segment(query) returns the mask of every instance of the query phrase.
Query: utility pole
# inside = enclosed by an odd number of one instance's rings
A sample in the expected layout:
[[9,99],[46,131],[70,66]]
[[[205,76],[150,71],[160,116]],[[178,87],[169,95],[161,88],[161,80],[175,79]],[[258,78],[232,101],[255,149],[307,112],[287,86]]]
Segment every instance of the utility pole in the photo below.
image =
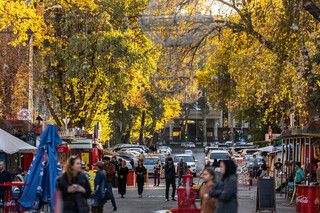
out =
[[146,113],[144,109],[142,113],[141,124],[140,131],[139,140],[139,144],[142,145],[143,145],[143,133],[145,121],[145,113]]
[[28,110],[30,111],[31,115],[31,119],[33,122],[33,116],[34,112],[33,111],[33,38],[34,40],[33,35],[31,35],[29,43],[29,79],[28,96]]
[[203,129],[203,146],[207,146],[207,125],[206,112],[207,112],[206,108],[207,104],[207,100],[206,95],[207,95],[206,90],[205,88],[204,102],[205,104],[204,103],[203,116],[203,120],[204,124]]

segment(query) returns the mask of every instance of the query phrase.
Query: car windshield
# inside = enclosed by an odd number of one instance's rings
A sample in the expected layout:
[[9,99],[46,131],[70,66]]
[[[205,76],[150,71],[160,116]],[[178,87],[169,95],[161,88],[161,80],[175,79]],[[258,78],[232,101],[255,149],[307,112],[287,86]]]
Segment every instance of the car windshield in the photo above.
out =
[[[248,160],[251,161],[253,157],[252,155],[248,155],[244,157],[244,160]],[[262,162],[260,161],[264,158],[260,156],[256,156],[258,162]]]
[[183,161],[186,162],[194,162],[194,158],[191,156],[175,156],[174,161],[175,162],[179,162],[179,159],[182,158],[183,158]]
[[158,158],[145,158],[144,160],[144,164],[147,165],[153,165],[157,164],[158,160]]
[[185,153],[188,154],[192,154],[192,151],[190,150],[186,150]]
[[210,159],[227,159],[228,153],[211,153],[210,155]]
[[165,150],[169,148],[165,146],[164,146],[162,146],[157,149],[161,150]]

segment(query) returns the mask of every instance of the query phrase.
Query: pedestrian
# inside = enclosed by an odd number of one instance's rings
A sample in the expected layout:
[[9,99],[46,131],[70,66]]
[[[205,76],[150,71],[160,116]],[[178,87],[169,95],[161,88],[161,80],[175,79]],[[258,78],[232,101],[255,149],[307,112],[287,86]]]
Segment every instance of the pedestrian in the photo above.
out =
[[57,188],[61,191],[63,203],[63,213],[89,213],[90,210],[87,201],[91,194],[91,190],[90,185],[86,177],[82,172],[81,163],[80,158],[76,156],[72,156],[67,162],[65,167],[64,172],[57,180]]
[[140,162],[141,160],[143,163],[143,159],[144,161],[145,156],[142,150],[141,153],[140,153],[138,158]]
[[171,158],[171,154],[169,153],[168,152],[167,157],[165,161],[165,164],[167,164],[168,159]]
[[182,157],[179,159],[179,163],[177,165],[177,174],[179,179],[178,180],[178,187],[180,186],[182,181],[182,177],[183,175],[187,175],[188,174],[188,170],[187,163],[183,162],[183,158]]
[[[154,186],[159,186],[160,182],[160,178],[162,167],[161,161],[159,158],[158,161],[156,165],[154,167]],[[158,185],[157,183],[158,180]]]
[[169,201],[169,192],[170,184],[172,187],[172,196],[171,198],[174,202],[175,200],[175,195],[176,185],[175,178],[176,174],[175,172],[175,168],[173,164],[173,160],[171,157],[167,159],[167,162],[165,166],[165,170],[166,188],[166,201]]
[[277,171],[277,178],[282,167],[281,159],[279,158],[278,157],[278,162],[275,163],[274,166]]
[[82,161],[81,163],[82,167],[82,171],[85,175],[88,180],[92,179],[91,178],[91,174],[87,171],[86,170],[86,166],[85,162]]
[[128,172],[129,171],[126,165],[126,161],[123,160],[121,166],[119,170],[119,176],[118,187],[118,191],[121,196],[121,198],[124,198],[124,196],[126,193],[126,188]]
[[267,167],[266,162],[263,158],[261,162],[262,162],[261,168],[260,168],[262,171],[260,175],[260,177],[267,177]]
[[91,197],[91,212],[94,213],[103,213],[103,207],[106,202],[107,202],[106,197],[106,190],[105,192],[106,184],[106,174],[104,170],[103,169],[103,162],[99,161],[96,164],[97,173],[96,173],[94,181],[94,191]]
[[[5,165],[3,161],[0,161],[0,184],[3,184],[7,182],[11,182],[11,174],[6,170],[5,169]],[[1,201],[3,204],[5,196],[6,192],[6,187],[4,186],[0,186],[0,199],[3,201]]]
[[110,199],[113,206],[113,211],[117,211],[117,208],[115,200],[112,189],[112,184],[114,176],[114,175],[116,172],[114,164],[113,165],[110,161],[110,157],[105,157],[103,158],[104,166],[104,170],[106,173],[107,178],[106,179],[106,187],[110,195]]
[[258,169],[259,168],[258,163],[256,156],[257,155],[253,155],[253,158],[251,160],[253,172],[253,179],[257,179]]
[[301,167],[301,163],[299,162],[297,162],[295,167],[296,171],[295,178],[295,183],[297,184],[301,184],[301,183],[305,177],[304,178],[304,174],[303,171]]
[[205,170],[206,168],[211,167],[213,166],[211,165],[209,160],[206,160],[206,162],[202,169],[200,173],[200,176],[198,177],[202,177],[201,176]]
[[212,164],[213,167],[215,168],[219,167],[219,163],[218,163],[217,159],[214,159],[214,160]]
[[112,186],[114,187],[118,187],[118,178],[119,174],[118,176],[119,172],[119,164],[117,160],[117,157],[116,156],[112,156],[110,163],[112,163],[115,167],[115,171],[116,171],[114,175],[113,176]]
[[209,193],[209,194],[204,195],[205,198],[215,198],[218,200],[217,205],[215,211],[215,213],[237,213],[238,209],[237,194],[237,184],[236,167],[235,163],[231,160],[222,160],[220,163],[220,168],[222,176],[222,179],[213,186]]
[[320,184],[320,162],[318,162],[317,165],[318,167],[316,171],[316,176],[318,184],[319,186]]
[[213,167],[206,167],[203,173],[203,180],[205,184],[201,186],[199,196],[200,194],[201,212],[202,213],[214,213],[216,206],[216,199],[208,197],[205,198],[204,195],[209,193],[213,186],[215,181],[215,171]]
[[139,198],[142,198],[142,196],[144,184],[145,179],[146,171],[145,167],[143,165],[143,161],[139,160],[138,163],[138,167],[137,167],[135,172],[136,174],[137,179],[136,177],[136,179],[138,187],[138,190]]

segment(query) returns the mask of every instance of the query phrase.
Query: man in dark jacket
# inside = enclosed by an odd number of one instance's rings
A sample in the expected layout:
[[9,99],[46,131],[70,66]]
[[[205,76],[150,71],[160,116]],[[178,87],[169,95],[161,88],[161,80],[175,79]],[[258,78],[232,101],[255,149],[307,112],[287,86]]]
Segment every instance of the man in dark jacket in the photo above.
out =
[[114,164],[111,163],[109,157],[104,157],[103,160],[104,164],[104,169],[106,173],[107,177],[106,186],[110,194],[112,204],[114,209],[112,210],[115,211],[117,210],[117,208],[114,196],[112,190],[112,182],[114,178],[114,175],[116,172]]
[[119,174],[118,176],[119,172],[119,164],[117,160],[117,157],[116,156],[112,156],[110,163],[114,165],[115,167],[116,174],[115,172],[112,183],[113,187],[118,187],[118,178]]
[[179,163],[177,165],[177,174],[179,178],[178,183],[178,188],[181,184],[182,176],[185,175],[187,175],[188,174],[188,170],[187,163],[183,162],[183,158],[182,157],[179,159]]
[[[0,161],[0,184],[2,184],[7,182],[11,182],[11,175],[7,170],[6,172],[4,162]],[[4,199],[6,192],[6,187],[0,187],[0,200],[1,198],[3,202],[4,200]]]
[[171,157],[167,159],[167,164],[165,166],[165,170],[166,188],[166,201],[169,201],[169,190],[171,184],[173,189],[172,192],[172,200],[175,201],[175,192],[176,188],[175,177],[176,176],[175,169],[173,164],[173,160]]

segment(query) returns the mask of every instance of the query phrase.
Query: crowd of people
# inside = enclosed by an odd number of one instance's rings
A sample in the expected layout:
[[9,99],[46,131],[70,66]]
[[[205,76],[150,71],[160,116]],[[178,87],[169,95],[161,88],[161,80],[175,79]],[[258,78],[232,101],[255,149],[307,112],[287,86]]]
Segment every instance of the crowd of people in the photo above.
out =
[[[73,156],[68,160],[63,173],[57,180],[57,187],[61,192],[61,199],[64,213],[86,213],[90,212],[90,207],[92,213],[102,213],[107,200],[111,200],[114,212],[118,210],[112,189],[112,185],[116,176],[118,179],[118,191],[122,199],[126,193],[126,188],[128,172],[125,160],[120,163],[114,158],[104,157],[103,160],[96,163],[97,170],[94,181],[94,190],[92,193],[89,182],[86,176],[82,171],[82,165],[79,157]],[[230,213],[237,212],[238,205],[237,202],[237,187],[236,166],[232,160],[224,160],[220,162],[222,178],[216,182],[216,176],[214,167],[207,162],[202,172],[204,184],[201,188],[200,194],[202,213],[207,213],[211,212],[220,213],[226,212]],[[176,174],[178,177],[178,185],[180,185],[182,175],[187,173],[188,169],[185,162],[181,158],[178,164],[176,170],[171,157],[168,157],[164,168],[166,189],[165,192],[166,201],[169,201],[169,193],[170,187],[172,187],[171,200],[175,201],[176,185]],[[142,198],[143,190],[147,171],[143,164],[143,160],[139,160],[139,163],[135,171],[139,198]],[[155,185],[159,185],[159,175],[162,169],[161,160],[154,166],[155,176]],[[86,200],[90,199],[90,205]]]

